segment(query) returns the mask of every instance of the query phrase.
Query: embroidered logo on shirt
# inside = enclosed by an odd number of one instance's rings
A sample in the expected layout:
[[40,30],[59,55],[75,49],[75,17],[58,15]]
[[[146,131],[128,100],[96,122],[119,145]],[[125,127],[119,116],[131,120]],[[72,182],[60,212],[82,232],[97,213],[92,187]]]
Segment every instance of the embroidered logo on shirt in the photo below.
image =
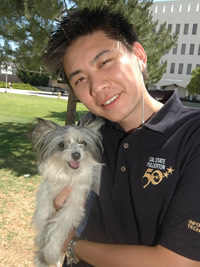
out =
[[148,167],[143,177],[141,178],[146,178],[148,179],[147,183],[142,187],[145,188],[150,184],[156,185],[160,183],[164,178],[168,178],[168,176],[172,174],[174,170],[171,166],[168,168],[166,168],[166,159],[160,158],[150,157],[148,162],[147,163],[147,167]]
[[200,233],[200,223],[194,221],[190,219],[188,222],[188,228],[196,232]]

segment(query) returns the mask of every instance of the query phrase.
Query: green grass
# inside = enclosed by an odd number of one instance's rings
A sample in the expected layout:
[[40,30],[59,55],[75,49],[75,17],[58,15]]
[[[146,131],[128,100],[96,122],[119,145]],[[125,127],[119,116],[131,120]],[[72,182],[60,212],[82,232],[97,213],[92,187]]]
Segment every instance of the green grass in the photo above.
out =
[[[35,162],[35,157],[27,135],[27,133],[32,123],[36,117],[41,117],[45,119],[51,120],[64,126],[67,106],[67,101],[62,99],[55,99],[43,97],[12,94],[0,93],[0,165],[0,169],[11,171],[15,176],[20,176],[28,173],[29,174],[33,175],[37,174],[37,170]],[[81,103],[77,103],[77,108],[76,119],[78,120],[87,110]]]

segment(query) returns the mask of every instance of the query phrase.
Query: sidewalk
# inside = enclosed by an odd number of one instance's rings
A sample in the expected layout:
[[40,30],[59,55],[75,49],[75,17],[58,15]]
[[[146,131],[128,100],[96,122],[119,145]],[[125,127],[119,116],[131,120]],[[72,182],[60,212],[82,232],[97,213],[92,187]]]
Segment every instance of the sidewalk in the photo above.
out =
[[[30,91],[26,90],[14,89],[7,88],[7,93],[21,94],[24,95],[32,95],[46,97],[54,98],[58,98],[58,94],[56,93],[53,94],[52,92],[42,91]],[[0,93],[6,93],[6,88],[0,88]],[[67,95],[62,95],[64,96],[60,96],[60,99],[66,99],[67,101],[68,97]]]

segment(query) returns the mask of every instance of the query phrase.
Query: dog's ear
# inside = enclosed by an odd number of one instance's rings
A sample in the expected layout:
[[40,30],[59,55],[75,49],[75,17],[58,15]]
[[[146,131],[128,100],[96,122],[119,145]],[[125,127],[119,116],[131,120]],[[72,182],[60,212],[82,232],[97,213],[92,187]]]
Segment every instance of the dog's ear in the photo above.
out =
[[35,145],[40,139],[45,137],[48,133],[54,130],[60,126],[51,121],[45,120],[41,118],[37,118],[37,122],[34,125],[31,131],[30,139],[32,144]]
[[58,126],[55,122],[47,120],[41,118],[37,118],[38,126],[44,128],[45,130],[50,129],[56,129]]
[[97,118],[94,120],[90,120],[84,121],[79,125],[85,128],[89,129],[95,132],[98,132],[104,123],[105,123],[103,119],[101,118]]

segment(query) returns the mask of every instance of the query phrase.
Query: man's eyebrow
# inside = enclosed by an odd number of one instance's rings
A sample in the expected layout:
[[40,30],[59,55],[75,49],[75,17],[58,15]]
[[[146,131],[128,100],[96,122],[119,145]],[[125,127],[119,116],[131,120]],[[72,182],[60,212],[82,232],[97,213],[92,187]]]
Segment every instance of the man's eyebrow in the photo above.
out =
[[92,59],[91,63],[95,63],[100,57],[106,53],[111,52],[111,50],[107,49],[108,50],[104,50],[100,52]]
[[74,76],[82,72],[81,70],[77,70],[73,72],[69,75],[68,81],[69,80],[70,81]]
[[[96,62],[100,57],[106,53],[108,53],[112,51],[108,49],[106,50],[104,50],[98,53],[91,61],[92,64]],[[75,71],[70,74],[68,80],[69,78],[69,81],[76,75],[80,74],[82,71],[81,70],[77,70]]]

